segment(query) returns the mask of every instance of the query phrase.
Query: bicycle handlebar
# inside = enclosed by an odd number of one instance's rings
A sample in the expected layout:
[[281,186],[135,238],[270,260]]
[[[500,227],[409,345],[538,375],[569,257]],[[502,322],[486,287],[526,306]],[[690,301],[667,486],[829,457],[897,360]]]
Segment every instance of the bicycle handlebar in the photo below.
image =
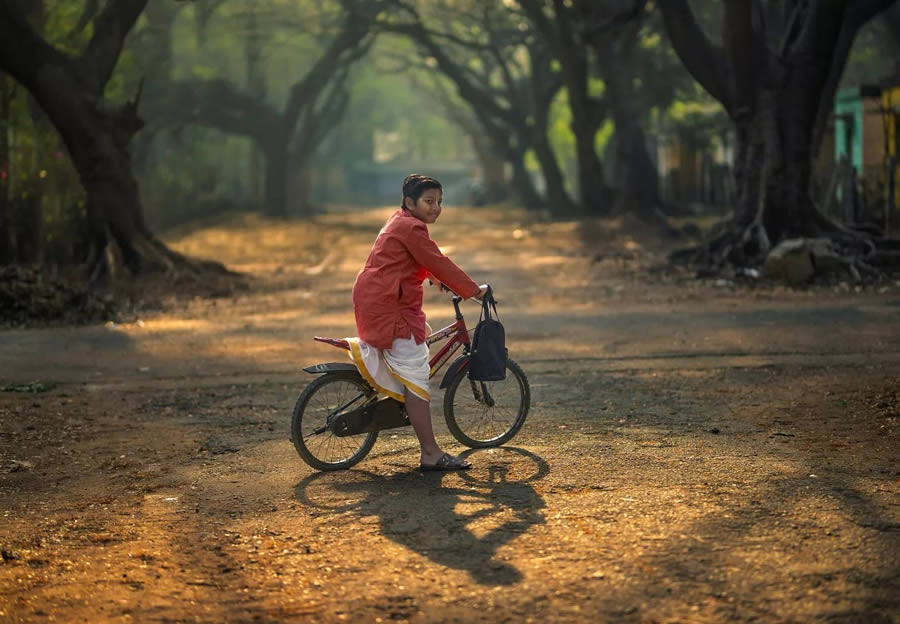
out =
[[[458,319],[462,318],[462,314],[459,308],[459,303],[465,299],[455,293],[452,298],[452,302],[455,310],[457,320]],[[493,299],[494,304],[498,304],[497,303],[496,299]],[[490,289],[490,285],[485,285],[488,286]]]

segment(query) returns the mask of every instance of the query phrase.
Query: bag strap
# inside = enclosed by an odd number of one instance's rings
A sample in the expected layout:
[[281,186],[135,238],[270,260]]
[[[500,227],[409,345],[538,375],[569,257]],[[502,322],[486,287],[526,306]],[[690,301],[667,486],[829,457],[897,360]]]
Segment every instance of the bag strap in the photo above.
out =
[[482,309],[480,317],[480,320],[491,320],[491,309],[493,309],[493,316],[494,320],[499,320],[496,306],[496,302],[493,297],[492,288],[488,285],[485,295],[482,298]]

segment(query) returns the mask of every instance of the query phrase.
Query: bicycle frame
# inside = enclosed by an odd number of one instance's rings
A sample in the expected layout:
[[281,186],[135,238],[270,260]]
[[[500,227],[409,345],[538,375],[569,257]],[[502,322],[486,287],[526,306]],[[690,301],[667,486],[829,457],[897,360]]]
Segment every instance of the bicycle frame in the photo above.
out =
[[[471,344],[464,318],[459,308],[459,304],[462,298],[455,295],[452,300],[456,315],[455,322],[427,336],[425,342],[428,346],[445,339],[449,339],[429,361],[430,370],[429,379],[433,378],[453,355],[462,347],[467,355],[469,351]],[[345,340],[315,336],[314,340],[347,350],[349,350],[349,343]],[[312,373],[326,373],[328,364],[309,367],[303,370]]]
[[429,346],[446,338],[449,338],[448,342],[442,346],[440,350],[429,360],[430,370],[429,378],[433,378],[436,374],[451,357],[462,347],[468,352],[471,345],[464,319],[461,314],[458,313],[456,321],[452,324],[438,331],[433,333],[426,338],[426,345]]

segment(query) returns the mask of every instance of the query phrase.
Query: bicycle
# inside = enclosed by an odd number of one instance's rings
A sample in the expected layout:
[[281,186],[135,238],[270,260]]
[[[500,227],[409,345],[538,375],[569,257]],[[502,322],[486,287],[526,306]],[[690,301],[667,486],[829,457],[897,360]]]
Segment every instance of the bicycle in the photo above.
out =
[[[321,375],[306,387],[297,400],[292,414],[291,439],[300,457],[313,468],[324,471],[347,469],[361,461],[371,450],[381,430],[410,426],[404,403],[392,398],[379,398],[378,392],[364,379],[352,362],[327,362],[303,368],[306,373]],[[463,353],[449,365],[439,387],[444,390],[443,411],[448,429],[459,442],[472,448],[497,447],[512,439],[523,425],[530,407],[530,387],[525,374],[517,363],[507,357],[505,380],[490,382],[472,381],[467,375],[471,345],[464,318],[459,307],[462,297],[454,296],[452,300],[456,316],[454,323],[429,335],[425,342],[429,346],[442,340],[449,340],[430,360],[430,378],[434,377],[453,355],[462,348]],[[314,340],[347,350],[351,348],[347,340],[315,336]]]

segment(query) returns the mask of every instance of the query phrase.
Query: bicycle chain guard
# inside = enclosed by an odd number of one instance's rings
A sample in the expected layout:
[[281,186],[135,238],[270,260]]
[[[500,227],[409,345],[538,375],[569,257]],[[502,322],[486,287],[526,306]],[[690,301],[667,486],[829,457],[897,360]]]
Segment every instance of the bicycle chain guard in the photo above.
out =
[[335,436],[343,437],[394,428],[409,426],[410,424],[404,405],[400,402],[392,398],[387,398],[336,416],[331,423],[331,428]]

